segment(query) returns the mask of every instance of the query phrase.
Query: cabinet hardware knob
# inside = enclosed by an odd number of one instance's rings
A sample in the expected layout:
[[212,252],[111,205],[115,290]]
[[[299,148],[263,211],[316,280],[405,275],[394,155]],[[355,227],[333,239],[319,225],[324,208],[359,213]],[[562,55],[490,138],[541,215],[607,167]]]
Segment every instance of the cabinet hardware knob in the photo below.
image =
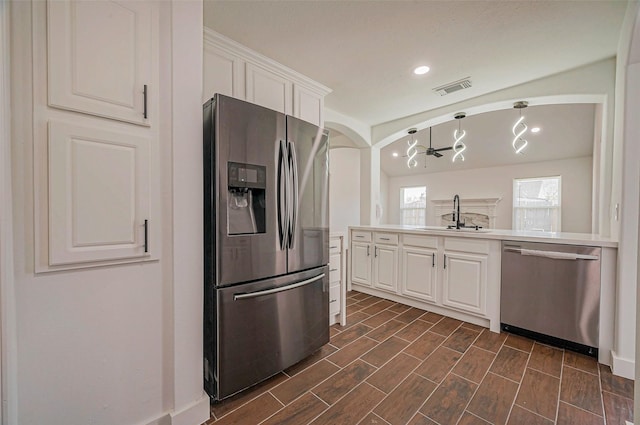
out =
[[432,253],[432,268],[435,267],[435,253]]
[[446,254],[444,254],[444,257],[443,266],[445,270],[446,268],[447,262],[446,264],[447,259]]
[[147,105],[148,93],[148,86],[145,84],[143,87],[143,115],[144,119],[147,119],[148,117]]
[[148,253],[148,219],[145,219],[144,222],[144,252],[147,253]]

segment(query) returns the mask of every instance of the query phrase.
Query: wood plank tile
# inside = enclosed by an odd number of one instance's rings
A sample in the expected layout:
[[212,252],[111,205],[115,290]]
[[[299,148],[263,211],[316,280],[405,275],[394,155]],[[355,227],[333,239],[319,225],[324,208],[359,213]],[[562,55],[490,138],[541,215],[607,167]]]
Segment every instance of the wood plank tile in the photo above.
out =
[[423,360],[427,358],[445,339],[443,336],[427,331],[404,350],[408,354]]
[[462,354],[443,346],[440,346],[425,360],[420,364],[414,372],[438,384],[442,381],[462,356]]
[[270,391],[279,401],[286,405],[307,391],[332,375],[340,369],[338,367],[324,360],[320,361],[279,385]]
[[602,385],[602,390],[624,397],[632,399],[634,398],[634,381],[621,377],[613,375],[609,366],[601,364],[599,366]]
[[376,368],[360,360],[356,360],[340,371],[311,390],[318,397],[325,402],[330,405],[334,403],[340,398],[363,381],[376,370]]
[[449,375],[435,391],[422,407],[419,412],[442,425],[453,425],[457,424],[465,409],[476,389],[477,385],[455,375]]
[[374,413],[393,425],[405,425],[415,414],[436,387],[435,384],[415,374],[411,374],[374,409]]
[[505,346],[503,346],[492,365],[490,371],[496,374],[517,382],[521,381],[529,356],[527,353]]
[[246,418],[251,418],[257,423],[258,423],[272,415],[284,406],[269,393],[265,393],[246,404],[214,422],[217,425],[241,425],[246,424]]
[[500,349],[506,339],[507,335],[503,333],[500,334],[492,332],[488,329],[484,329],[483,331],[473,344],[474,345],[480,348],[497,353]]
[[371,297],[373,297],[369,295],[361,292],[355,291],[351,291],[348,293],[348,297],[355,299],[359,301],[364,300]]
[[518,388],[518,384],[490,372],[487,374],[467,408],[468,411],[493,424],[505,424],[516,394]]
[[377,342],[367,337],[361,337],[352,343],[344,347],[328,357],[326,358],[333,363],[341,367],[345,367],[356,359],[376,346],[377,346]]
[[438,424],[420,413],[417,413],[407,425],[438,425]]
[[364,419],[357,424],[360,425],[384,425],[389,424],[381,418],[375,414],[371,412]]
[[432,312],[424,312],[419,318],[426,321],[434,323],[434,324],[438,322],[444,318],[445,316]]
[[358,303],[353,303],[355,304],[347,305],[346,308],[346,313],[347,315],[351,315],[364,309],[366,307],[364,306],[363,306]]
[[226,399],[220,402],[217,402],[211,405],[211,412],[218,418],[220,418],[228,413],[260,395],[268,391],[272,388],[290,378],[281,372],[272,377],[240,393]]
[[314,425],[356,424],[361,420],[384,398],[385,394],[365,382],[359,385],[353,390],[331,407],[310,424]]
[[624,425],[626,421],[633,422],[633,412],[634,408],[632,399],[631,399],[603,391],[603,400],[607,425]]
[[374,315],[390,307],[395,304],[392,301],[384,300],[379,301],[379,302],[368,307],[361,311],[363,312],[370,315]]
[[346,324],[342,325],[338,324],[337,329],[341,331],[347,330],[355,325],[360,323],[364,320],[368,319],[371,316],[360,311],[356,311],[356,312],[348,314],[346,317]]
[[261,424],[262,425],[295,425],[306,424],[322,413],[322,412],[328,408],[326,404],[310,393],[307,393],[295,401]]
[[412,342],[434,325],[432,323],[417,319],[407,325],[402,329],[394,335],[407,341]]
[[419,309],[415,308],[411,308],[408,310],[396,317],[396,320],[406,323],[409,323],[413,321],[424,314],[424,310]]
[[452,371],[454,373],[474,382],[479,384],[487,372],[496,355],[497,354],[472,346],[471,346]]
[[375,328],[383,324],[388,321],[397,316],[397,313],[392,312],[388,310],[385,310],[375,315],[370,317],[362,322],[365,325]]
[[399,314],[403,313],[411,308],[410,306],[404,304],[398,303],[397,303],[390,307],[389,306],[389,310]]
[[564,356],[564,365],[579,369],[594,374],[598,375],[598,363],[596,359],[582,354],[576,353],[565,349]]
[[559,394],[560,383],[560,379],[529,368],[527,368],[526,372],[521,384],[516,400],[517,404],[537,414],[545,417],[551,420],[555,420]]
[[443,344],[443,346],[450,348],[461,353],[464,353],[479,335],[479,332],[464,327],[460,327],[451,334]]
[[407,325],[405,323],[397,321],[392,319],[384,324],[369,332],[367,336],[377,341],[381,342],[385,340],[402,328]]
[[[480,418],[468,412],[465,412],[458,423],[458,425],[492,425],[488,422],[487,422]],[[526,425],[532,425],[527,423]],[[525,423],[520,424],[525,425]]]
[[358,324],[343,331],[332,339],[331,339],[330,343],[336,347],[341,348],[352,342],[361,336],[369,332],[371,328],[362,324]]
[[488,328],[482,326],[466,322],[463,322],[462,326],[470,329],[475,330],[479,333]]
[[340,333],[340,330],[332,326],[330,328],[330,338],[332,338],[339,333]]
[[528,367],[560,378],[560,373],[562,368],[563,356],[563,350],[537,343],[535,342],[529,362]]
[[554,425],[555,419],[552,421],[526,410],[519,406],[514,405],[511,412],[508,420],[507,425]]
[[328,356],[337,351],[337,348],[329,344],[326,344],[317,351],[308,357],[294,365],[285,370],[285,373],[290,376],[293,376],[320,360]]
[[388,339],[377,346],[361,357],[365,361],[377,367],[381,366],[394,357],[409,344],[408,342],[393,336]]
[[557,425],[604,425],[604,418],[571,405],[560,401],[558,411]]
[[454,330],[456,330],[462,323],[462,321],[448,317],[444,317],[443,319],[438,322],[431,328],[431,332],[437,333],[446,337],[452,334]]
[[575,369],[568,367],[563,367],[560,396],[560,400],[589,411],[599,416],[603,416],[600,392],[600,384],[597,376]]
[[366,308],[374,304],[383,300],[383,299],[378,297],[372,296],[369,297],[359,301],[359,304]]
[[402,353],[400,353],[366,380],[367,382],[384,392],[388,394],[390,392],[414,370],[421,362],[415,358]]
[[534,341],[528,338],[513,334],[509,334],[504,344],[510,347],[515,348],[528,353],[533,349]]

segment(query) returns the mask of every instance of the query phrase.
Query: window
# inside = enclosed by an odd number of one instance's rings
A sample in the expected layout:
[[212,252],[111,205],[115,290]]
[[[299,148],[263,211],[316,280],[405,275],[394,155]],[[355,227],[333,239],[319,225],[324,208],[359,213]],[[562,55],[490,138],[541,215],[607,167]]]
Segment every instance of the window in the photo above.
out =
[[401,188],[400,199],[400,224],[405,225],[426,225],[426,186],[421,186],[417,187],[409,187]]
[[513,230],[519,230],[535,231],[558,232],[561,228],[561,176],[554,177],[546,177],[522,179],[514,179],[513,188]]

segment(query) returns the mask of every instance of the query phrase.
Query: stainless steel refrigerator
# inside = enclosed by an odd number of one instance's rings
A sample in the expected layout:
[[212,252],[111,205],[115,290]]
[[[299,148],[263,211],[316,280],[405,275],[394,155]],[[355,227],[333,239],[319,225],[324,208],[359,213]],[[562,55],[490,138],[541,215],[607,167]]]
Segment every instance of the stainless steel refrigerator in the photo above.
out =
[[296,363],[311,354],[329,341],[328,312],[328,238],[328,132],[314,125],[257,105],[217,94],[204,105],[204,269],[204,375],[205,389],[213,400],[221,400],[261,381]]

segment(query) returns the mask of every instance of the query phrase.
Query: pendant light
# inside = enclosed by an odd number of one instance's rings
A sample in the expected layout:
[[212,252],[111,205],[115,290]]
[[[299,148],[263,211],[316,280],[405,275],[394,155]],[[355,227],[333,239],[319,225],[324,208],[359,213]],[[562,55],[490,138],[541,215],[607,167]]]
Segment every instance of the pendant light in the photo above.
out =
[[524,118],[522,115],[522,110],[528,106],[528,102],[524,101],[519,101],[514,103],[514,108],[519,110],[520,116],[512,128],[512,132],[514,136],[512,141],[512,145],[514,149],[516,154],[518,154],[522,152],[528,144],[527,140],[521,136],[527,131],[528,127],[524,122]]
[[414,139],[413,135],[417,132],[417,128],[412,128],[407,131],[411,135],[411,139],[407,142],[408,144],[406,154],[408,158],[407,163],[408,168],[415,168],[417,165],[417,161],[415,158],[417,154],[417,145],[418,141]]
[[458,121],[458,128],[454,132],[454,142],[452,147],[454,151],[454,154],[452,158],[452,162],[454,162],[459,158],[463,161],[465,160],[463,153],[466,149],[466,144],[462,141],[466,135],[465,131],[461,129],[461,120],[466,117],[466,113],[460,112],[453,117]]

